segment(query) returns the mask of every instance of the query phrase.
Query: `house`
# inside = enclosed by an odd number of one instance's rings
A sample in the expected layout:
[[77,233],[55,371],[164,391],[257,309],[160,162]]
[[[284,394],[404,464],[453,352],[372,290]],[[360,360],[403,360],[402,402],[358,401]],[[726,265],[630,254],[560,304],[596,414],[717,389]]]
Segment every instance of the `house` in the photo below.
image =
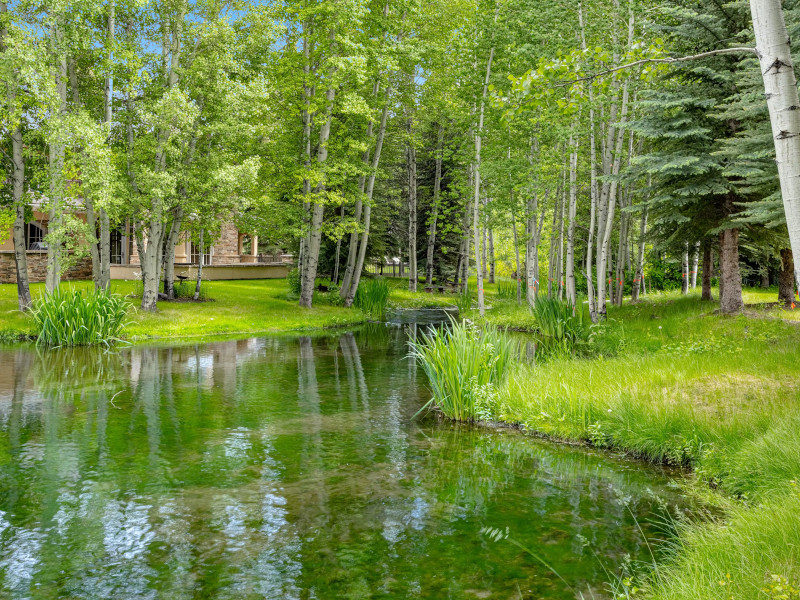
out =
[[[222,224],[220,237],[201,257],[197,248],[188,236],[182,236],[175,249],[175,274],[194,278],[199,261],[203,259],[203,279],[212,280],[285,278],[293,260],[293,256],[284,254],[266,255],[258,253],[258,237],[242,233],[230,221]],[[111,232],[111,278],[130,280],[140,278],[141,272],[138,251],[129,223]],[[25,235],[29,279],[31,283],[45,281],[47,252],[44,238],[47,233],[47,214],[33,206],[33,221],[26,224]],[[16,270],[12,234],[9,230],[7,240],[0,245],[0,283],[16,283]],[[80,259],[62,275],[62,280],[92,279],[91,258],[87,256]]]

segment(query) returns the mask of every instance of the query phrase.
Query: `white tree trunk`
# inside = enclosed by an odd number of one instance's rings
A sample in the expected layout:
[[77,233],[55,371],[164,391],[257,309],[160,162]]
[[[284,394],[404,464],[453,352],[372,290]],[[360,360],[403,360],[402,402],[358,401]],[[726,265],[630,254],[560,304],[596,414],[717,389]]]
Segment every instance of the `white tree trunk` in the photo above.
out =
[[483,285],[483,272],[481,266],[480,227],[480,194],[481,178],[480,174],[481,162],[482,134],[484,122],[485,105],[495,50],[492,46],[488,59],[481,100],[477,130],[475,137],[475,163],[473,177],[474,190],[473,205],[473,228],[476,262],[478,301],[479,313],[482,318],[485,314],[485,298]]
[[571,151],[570,158],[569,193],[569,202],[567,236],[566,261],[565,269],[566,273],[566,295],[567,301],[575,307],[577,302],[574,262],[575,248],[575,225],[577,206],[577,176],[579,141],[577,136],[572,135],[570,142]]
[[434,269],[434,256],[438,214],[441,190],[442,168],[443,136],[443,127],[439,124],[437,143],[437,148],[435,162],[435,169],[432,212],[430,218],[426,262],[426,285],[432,285]]
[[[749,0],[756,40],[756,49],[759,57],[773,134],[780,183],[791,247],[795,256],[800,256],[800,189],[800,104],[791,51],[791,43],[784,20],[781,0]],[[795,277],[800,281],[800,260],[795,265]]]

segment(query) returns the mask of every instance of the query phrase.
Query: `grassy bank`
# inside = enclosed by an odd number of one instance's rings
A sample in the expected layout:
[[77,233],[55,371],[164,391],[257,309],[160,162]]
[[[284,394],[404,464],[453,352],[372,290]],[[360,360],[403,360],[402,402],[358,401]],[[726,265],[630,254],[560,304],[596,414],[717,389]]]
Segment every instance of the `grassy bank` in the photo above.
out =
[[[752,307],[745,316],[727,317],[714,316],[715,305],[700,302],[698,295],[661,294],[637,304],[611,309],[608,322],[593,329],[586,358],[555,357],[515,368],[499,392],[499,417],[541,434],[628,452],[651,461],[682,465],[693,470],[699,482],[719,491],[731,503],[725,518],[717,523],[686,525],[667,562],[644,587],[646,597],[662,599],[800,598],[800,493],[795,482],[800,481],[800,337],[796,313]],[[751,290],[745,294],[749,304],[774,302],[769,291]],[[621,590],[625,598],[630,588]]]
[[[318,298],[314,309],[300,309],[295,300],[290,300],[287,281],[283,280],[221,281],[208,283],[210,302],[159,302],[157,314],[135,310],[129,315],[130,323],[125,330],[125,336],[133,342],[157,338],[168,339],[202,336],[267,333],[354,325],[364,322],[365,318],[361,311],[332,305],[323,297]],[[0,285],[0,330],[28,334],[32,331],[32,322],[29,316],[17,311],[16,285]],[[127,296],[134,292],[134,282],[113,281],[111,292]],[[64,288],[90,289],[91,282],[66,282]],[[34,298],[44,292],[43,284],[34,284],[31,290]]]

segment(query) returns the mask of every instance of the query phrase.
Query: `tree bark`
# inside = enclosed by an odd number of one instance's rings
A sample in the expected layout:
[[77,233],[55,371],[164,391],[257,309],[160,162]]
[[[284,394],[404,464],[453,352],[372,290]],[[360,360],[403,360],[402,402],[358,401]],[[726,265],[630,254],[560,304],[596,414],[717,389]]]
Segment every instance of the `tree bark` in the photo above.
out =
[[700,247],[700,242],[696,242],[694,248],[692,263],[691,278],[691,289],[696,289],[697,285],[697,279],[699,263]]
[[712,250],[710,242],[705,242],[703,245],[703,266],[702,289],[701,301],[713,301],[711,287],[712,273],[713,269]]
[[165,296],[172,301],[175,297],[175,288],[174,284],[175,274],[174,266],[175,260],[175,248],[178,242],[181,228],[184,211],[182,207],[179,206],[173,209],[172,221],[169,232],[165,239],[163,257],[164,255],[163,270],[163,287]]
[[[480,173],[481,163],[482,136],[484,121],[485,106],[495,49],[492,47],[488,58],[483,88],[477,129],[475,137],[475,164],[474,169],[473,227],[476,261],[478,301],[479,313],[482,318],[485,314],[485,298],[483,285],[483,273],[481,267],[480,228],[480,195],[481,177]],[[495,12],[495,21],[498,16]]]
[[[59,286],[62,268],[61,259],[61,232],[63,204],[65,148],[62,140],[49,144],[50,193],[49,204],[48,239],[46,278],[46,291],[52,293]],[[63,43],[63,33],[59,26],[60,16],[53,28],[53,42],[55,46],[55,83],[58,100],[58,118],[63,119],[67,112],[67,58],[64,50],[60,47]]]
[[511,212],[515,257],[516,273],[517,295],[517,304],[521,306],[522,300],[521,302],[522,295],[521,291],[522,285],[522,280],[519,245],[515,213],[513,209],[513,188],[511,194],[512,214]]
[[[794,253],[800,252],[800,109],[800,100],[791,51],[791,42],[785,24],[781,0],[749,0],[756,40],[756,52],[759,57],[774,141],[780,184],[791,248]],[[800,281],[800,270],[797,263],[795,267],[795,279]]]
[[646,236],[648,213],[648,209],[646,205],[642,208],[642,215],[640,223],[639,244],[635,271],[632,289],[632,302],[636,303],[639,299],[640,290],[643,286],[643,278],[644,262],[646,246]]
[[738,249],[739,229],[727,229],[720,232],[720,264],[721,268],[720,287],[720,311],[724,314],[734,314],[742,311],[744,307],[742,296],[742,284],[739,263],[739,253]]
[[791,305],[794,301],[795,275],[795,270],[792,249],[781,249],[780,253],[781,263],[781,268],[779,280],[779,303],[786,305]]
[[[306,308],[311,308],[313,303],[313,295],[317,273],[322,235],[322,224],[324,219],[325,205],[319,197],[325,190],[325,184],[321,181],[315,189],[316,199],[312,200],[310,229],[306,237],[304,260],[301,275],[301,290],[299,305]],[[320,128],[319,143],[317,154],[317,165],[321,167],[326,162],[328,155],[328,145],[332,124],[334,104],[337,90],[332,81],[325,93],[326,103],[325,120]],[[331,48],[335,47],[335,34],[332,29],[330,34]],[[328,78],[332,80],[337,68],[333,65]]]
[[[17,81],[13,74],[6,84],[8,108],[13,123],[11,127],[12,165],[12,199],[15,217],[12,233],[15,261],[18,301],[19,311],[27,311],[31,305],[31,300],[25,239],[25,206],[24,199],[25,165],[23,150],[23,138],[20,112],[17,106]],[[0,29],[0,52],[5,51],[8,29],[3,25]],[[0,2],[0,23],[4,24],[7,11],[7,2]]]
[[685,241],[682,257],[682,295],[687,295],[689,288],[689,243]]
[[[413,140],[409,139],[407,150],[408,199],[408,234],[409,238],[408,242],[409,262],[409,291],[413,292],[417,291],[418,278],[417,267],[417,177],[416,150],[413,144]],[[408,131],[410,137],[413,133],[412,128],[412,119],[408,120]]]
[[490,227],[488,230],[488,242],[487,247],[489,270],[489,283],[493,284],[495,283],[496,267],[495,252],[493,235],[493,231]]
[[430,286],[433,282],[434,264],[434,257],[438,214],[441,190],[442,168],[443,140],[443,126],[439,125],[438,132],[436,158],[435,159],[435,171],[432,209],[430,219],[428,238],[426,261],[426,284]]
[[204,229],[201,227],[199,234],[198,255],[199,253],[195,291],[193,297],[193,301],[198,301],[200,296],[202,281],[202,272],[204,264],[204,257],[205,253],[204,242]]
[[577,136],[571,135],[570,146],[571,150],[570,159],[569,190],[569,202],[567,236],[566,261],[565,269],[566,287],[566,295],[567,301],[575,308],[577,303],[574,262],[575,252],[575,225],[577,206],[577,176],[579,141]]

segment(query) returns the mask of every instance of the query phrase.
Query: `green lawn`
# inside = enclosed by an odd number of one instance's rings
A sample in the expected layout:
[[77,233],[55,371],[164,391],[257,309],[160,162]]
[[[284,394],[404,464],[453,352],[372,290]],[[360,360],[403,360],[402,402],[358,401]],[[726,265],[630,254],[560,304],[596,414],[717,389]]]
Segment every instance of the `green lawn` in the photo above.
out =
[[[365,318],[361,311],[331,305],[324,295],[315,298],[315,307],[311,309],[299,308],[296,301],[288,298],[288,285],[285,279],[274,280],[220,281],[207,283],[211,301],[198,303],[188,302],[159,302],[157,314],[147,313],[134,308],[130,315],[131,322],[124,333],[132,341],[159,338],[168,339],[203,336],[268,333],[352,325],[364,322]],[[16,310],[16,285],[0,285],[0,330],[11,329],[28,333],[32,330],[30,318]],[[134,281],[113,281],[112,292],[128,296],[134,291]],[[91,282],[68,282],[61,285],[82,289],[89,289]],[[32,291],[34,298],[43,292],[43,284],[33,284]],[[138,306],[138,298],[131,298],[134,307]]]

